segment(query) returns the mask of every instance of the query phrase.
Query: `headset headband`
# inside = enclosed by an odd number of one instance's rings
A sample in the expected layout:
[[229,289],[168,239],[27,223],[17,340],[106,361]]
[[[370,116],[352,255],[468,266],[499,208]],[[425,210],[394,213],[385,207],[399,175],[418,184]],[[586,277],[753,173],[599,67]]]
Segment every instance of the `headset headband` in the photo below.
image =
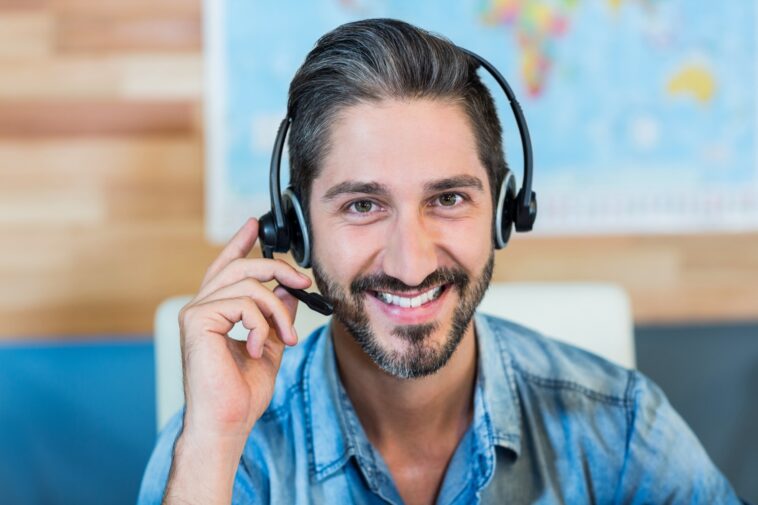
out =
[[504,92],[509,102],[518,128],[522,146],[523,158],[523,182],[517,198],[518,205],[514,222],[516,230],[520,232],[532,230],[536,216],[536,196],[532,191],[533,157],[531,141],[527,124],[520,105],[506,79],[491,63],[477,54],[459,46],[455,46],[460,50],[474,59],[493,77]]
[[273,211],[275,243],[262,243],[264,257],[271,257],[271,253],[275,252],[286,252],[289,247],[290,239],[285,219],[281,198],[280,171],[281,159],[286,136],[291,120],[289,115],[280,123],[274,145],[270,165],[270,175],[269,186],[272,212]]

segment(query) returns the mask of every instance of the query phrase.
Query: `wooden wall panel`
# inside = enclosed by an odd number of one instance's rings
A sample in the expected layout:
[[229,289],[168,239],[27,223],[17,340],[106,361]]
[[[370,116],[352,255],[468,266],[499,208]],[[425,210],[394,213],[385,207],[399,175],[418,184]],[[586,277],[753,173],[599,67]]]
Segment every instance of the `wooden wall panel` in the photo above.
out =
[[54,19],[51,13],[43,10],[36,11],[22,10],[14,12],[7,10],[0,17],[0,58],[36,58],[48,56],[52,53],[53,43],[53,27]]
[[[35,0],[44,4],[56,14],[76,15],[85,16],[92,15],[127,16],[145,16],[151,14],[162,16],[174,16],[180,19],[188,17],[200,18],[202,14],[202,0],[130,0],[126,2],[122,0]],[[2,2],[11,0],[0,0],[0,7]]]
[[507,249],[499,252],[496,267],[495,278],[504,281],[605,281],[620,283],[630,293],[636,322],[642,323],[667,323],[701,321],[758,320],[758,233],[745,234],[667,235],[612,237],[540,238],[516,236]]
[[67,100],[95,101],[112,100],[128,101],[133,100],[191,100],[197,104],[202,91],[201,54],[156,52],[152,53],[141,53],[97,55],[79,54],[49,58],[20,59],[0,58],[0,100],[5,102]]
[[162,102],[158,101],[144,102],[101,102],[89,100],[87,101],[37,101],[6,103],[0,103],[0,137],[40,136],[64,136],[154,134],[192,134],[195,107],[189,102]]
[[0,12],[2,15],[15,13],[13,11],[26,11],[34,9],[48,9],[50,6],[50,0],[0,0]]
[[184,15],[176,13],[158,13],[146,8],[144,11],[127,13],[115,11],[108,13],[95,13],[85,10],[59,14],[56,33],[56,48],[63,53],[84,51],[95,52],[170,50],[184,51],[201,49],[200,29],[201,21],[199,13]]
[[202,149],[198,136],[145,137],[43,139],[0,142],[0,167],[17,167],[0,173],[3,183],[0,192],[0,231],[4,241],[0,253],[0,289],[2,334],[8,337],[112,333],[149,332],[154,307],[168,295],[195,291],[206,266],[218,251],[203,240]]
[[[220,249],[205,242],[203,226],[203,185],[201,7],[200,0],[0,0],[0,293],[0,338],[96,338],[100,335],[150,333],[155,306],[167,296],[194,292],[205,270]],[[758,319],[758,233],[678,236],[541,238],[516,236],[508,249],[498,252],[495,279],[503,281],[611,281],[621,283],[631,293],[637,322],[665,322]]]

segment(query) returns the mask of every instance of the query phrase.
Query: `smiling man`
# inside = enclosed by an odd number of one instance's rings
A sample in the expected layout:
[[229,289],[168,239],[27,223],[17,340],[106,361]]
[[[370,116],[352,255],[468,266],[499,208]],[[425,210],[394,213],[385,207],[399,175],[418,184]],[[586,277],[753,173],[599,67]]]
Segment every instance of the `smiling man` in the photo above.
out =
[[[645,377],[511,323],[474,313],[491,280],[494,258],[493,222],[496,198],[506,170],[499,123],[492,99],[476,74],[477,62],[447,41],[397,20],[367,20],[338,27],[318,41],[290,85],[289,109],[293,118],[290,137],[291,182],[305,209],[312,240],[313,275],[320,290],[335,306],[331,323],[285,353],[285,346],[298,344],[292,325],[298,301],[280,286],[271,292],[262,283],[273,280],[296,290],[308,287],[312,281],[281,260],[246,259],[258,236],[258,221],[249,219],[207,271],[198,293],[180,314],[186,405],[161,434],[143,481],[139,503],[439,503],[737,503],[736,495],[658,388]],[[250,331],[247,343],[230,340],[226,334],[240,320]]]

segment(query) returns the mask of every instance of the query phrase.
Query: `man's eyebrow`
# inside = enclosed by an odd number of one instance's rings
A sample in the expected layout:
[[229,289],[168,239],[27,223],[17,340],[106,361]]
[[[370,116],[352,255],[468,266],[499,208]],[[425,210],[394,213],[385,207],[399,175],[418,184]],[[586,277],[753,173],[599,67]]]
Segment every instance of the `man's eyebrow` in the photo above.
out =
[[[375,182],[344,181],[333,186],[327,190],[321,200],[327,202],[342,194],[353,194],[357,193],[384,196],[389,195],[389,190],[386,185]],[[438,192],[458,188],[473,188],[483,192],[483,182],[477,177],[469,175],[460,175],[452,177],[428,182],[424,185],[425,192]]]
[[388,189],[384,184],[373,182],[345,181],[333,186],[327,190],[322,198],[322,201],[326,202],[333,199],[341,194],[350,193],[360,193],[384,196],[390,194]]
[[458,188],[473,188],[482,191],[484,187],[482,181],[477,177],[469,175],[460,175],[452,177],[429,182],[424,185],[424,190],[427,192],[438,192]]

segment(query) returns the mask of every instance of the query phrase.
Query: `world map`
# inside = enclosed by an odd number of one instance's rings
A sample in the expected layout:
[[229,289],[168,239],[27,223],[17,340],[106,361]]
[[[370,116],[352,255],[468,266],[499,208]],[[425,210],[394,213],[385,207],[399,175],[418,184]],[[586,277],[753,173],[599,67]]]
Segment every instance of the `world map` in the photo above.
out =
[[[758,158],[756,154],[758,103],[756,99],[756,22],[758,14],[755,2],[709,2],[705,0],[474,0],[419,2],[396,0],[227,0],[209,3],[207,68],[208,82],[208,236],[221,243],[250,215],[259,215],[269,209],[268,166],[277,125],[284,115],[289,81],[319,36],[344,22],[371,17],[396,17],[444,36],[490,60],[508,78],[521,103],[531,130],[535,162],[535,189],[539,195],[540,211],[535,231],[539,234],[689,232],[758,229]],[[498,102],[508,163],[520,175],[521,160],[518,136],[505,98],[493,92]]]

